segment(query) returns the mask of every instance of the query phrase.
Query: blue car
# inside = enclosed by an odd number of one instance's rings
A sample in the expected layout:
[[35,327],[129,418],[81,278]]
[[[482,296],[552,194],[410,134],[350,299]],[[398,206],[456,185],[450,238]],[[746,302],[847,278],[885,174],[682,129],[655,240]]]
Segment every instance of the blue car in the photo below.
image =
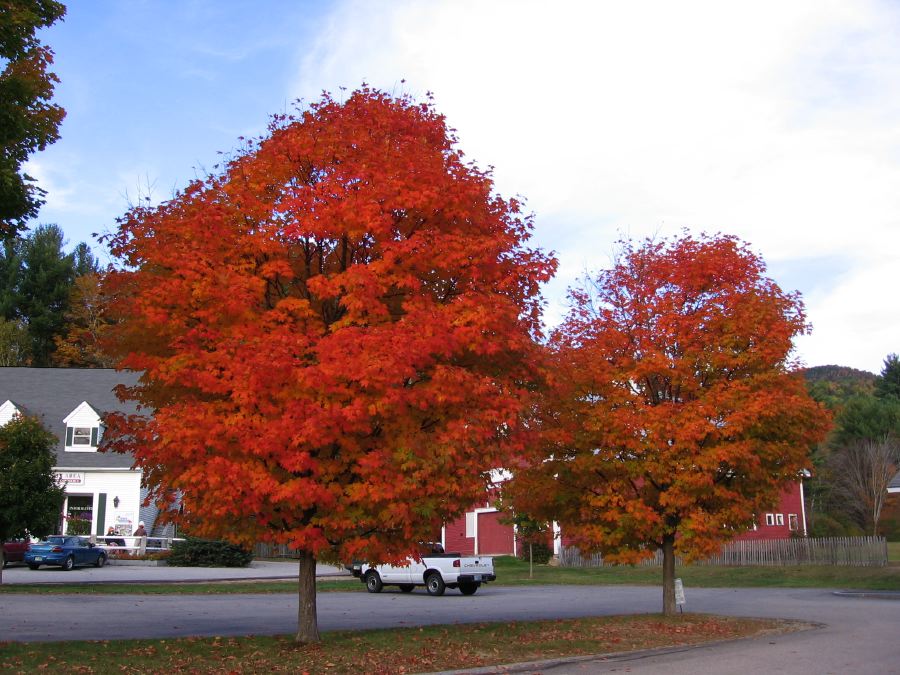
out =
[[76,536],[69,536],[53,535],[38,543],[31,544],[30,549],[25,553],[24,560],[30,569],[36,570],[42,565],[60,566],[65,571],[71,570],[77,565],[93,565],[100,568],[106,563],[107,557],[105,549]]

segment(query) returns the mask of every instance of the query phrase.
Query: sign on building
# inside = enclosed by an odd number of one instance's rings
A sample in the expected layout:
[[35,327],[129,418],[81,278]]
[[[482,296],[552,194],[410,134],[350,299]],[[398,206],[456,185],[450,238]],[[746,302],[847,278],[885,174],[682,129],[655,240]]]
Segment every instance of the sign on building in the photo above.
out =
[[84,484],[85,478],[84,472],[57,472],[56,476],[59,483],[67,485],[71,484],[74,485],[80,485]]

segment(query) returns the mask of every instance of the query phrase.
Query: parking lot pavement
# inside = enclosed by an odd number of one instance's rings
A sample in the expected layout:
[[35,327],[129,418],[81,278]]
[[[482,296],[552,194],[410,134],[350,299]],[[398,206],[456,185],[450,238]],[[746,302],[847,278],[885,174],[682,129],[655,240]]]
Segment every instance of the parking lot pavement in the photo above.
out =
[[[126,583],[167,583],[240,580],[289,580],[298,578],[298,563],[294,561],[280,562],[255,561],[245,568],[167,567],[147,567],[112,563],[101,568],[89,567],[79,567],[67,572],[58,567],[42,567],[37,570],[31,570],[22,563],[14,563],[3,570],[3,584]],[[319,564],[316,571],[317,577],[331,577],[350,576],[343,568]]]

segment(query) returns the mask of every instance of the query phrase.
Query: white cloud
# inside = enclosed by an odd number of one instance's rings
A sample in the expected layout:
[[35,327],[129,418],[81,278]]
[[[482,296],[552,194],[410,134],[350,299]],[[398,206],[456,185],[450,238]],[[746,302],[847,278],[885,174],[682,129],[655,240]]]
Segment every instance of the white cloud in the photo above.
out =
[[[353,88],[365,79],[377,87],[420,95],[434,90],[437,107],[459,131],[462,148],[482,165],[493,164],[498,187],[504,195],[523,194],[536,214],[539,243],[560,252],[560,278],[567,283],[585,269],[603,266],[620,231],[635,236],[676,233],[681,227],[738,234],[781,270],[811,258],[841,257],[849,263],[838,282],[819,275],[799,280],[800,291],[820,294],[807,304],[816,333],[797,344],[807,364],[840,363],[877,371],[886,352],[900,350],[900,304],[889,290],[890,270],[900,264],[900,95],[894,85],[900,75],[899,15],[890,5],[863,2],[721,3],[614,3],[470,2],[343,3],[332,12],[315,46],[302,59],[293,94],[313,100],[321,89]],[[550,321],[559,316],[563,283],[552,284]]]

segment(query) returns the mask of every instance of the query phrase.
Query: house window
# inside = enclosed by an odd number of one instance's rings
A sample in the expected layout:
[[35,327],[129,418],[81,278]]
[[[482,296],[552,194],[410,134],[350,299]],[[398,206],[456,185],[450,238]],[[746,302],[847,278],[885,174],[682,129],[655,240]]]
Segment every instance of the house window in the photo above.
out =
[[788,514],[789,529],[792,531],[799,531],[799,522],[797,514]]
[[84,450],[95,449],[98,444],[99,431],[98,427],[82,427],[67,427],[66,432],[66,447],[71,449]]
[[782,526],[784,525],[784,515],[780,513],[779,514],[775,514],[776,522],[777,525]]
[[770,513],[766,513],[768,514],[765,514],[766,525],[769,526],[774,526],[775,524],[775,515]]

